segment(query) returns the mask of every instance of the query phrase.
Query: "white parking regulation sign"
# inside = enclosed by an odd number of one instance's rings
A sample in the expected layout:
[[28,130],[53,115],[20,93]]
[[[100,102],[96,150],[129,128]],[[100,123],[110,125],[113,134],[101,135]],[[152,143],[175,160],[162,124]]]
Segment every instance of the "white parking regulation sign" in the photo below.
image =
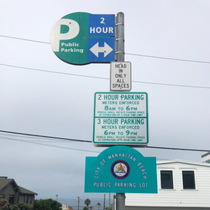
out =
[[110,90],[113,91],[127,91],[131,90],[131,63],[129,62],[111,62],[110,69]]
[[120,145],[146,146],[149,141],[148,126],[148,100],[147,93],[143,92],[96,92],[94,98],[94,110],[93,133],[93,142],[94,146]]

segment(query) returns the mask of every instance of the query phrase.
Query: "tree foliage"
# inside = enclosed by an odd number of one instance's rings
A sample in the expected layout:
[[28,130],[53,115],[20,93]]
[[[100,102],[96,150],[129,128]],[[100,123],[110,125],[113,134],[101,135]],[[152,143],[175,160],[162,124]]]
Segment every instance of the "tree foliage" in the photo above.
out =
[[101,206],[100,202],[99,201],[97,204],[98,206],[98,210],[100,205]]
[[89,204],[90,206],[91,200],[87,198],[84,202],[84,205],[85,203],[88,208]]
[[34,210],[61,210],[59,209],[63,206],[60,203],[54,200],[50,199],[42,199],[38,200],[35,200],[34,205]]
[[15,205],[13,209],[14,210],[31,210],[32,208],[28,205],[25,203],[20,203],[16,205]]
[[88,208],[86,206],[82,209],[84,210],[88,210]]
[[3,199],[4,200],[0,200],[0,210],[11,210],[10,204],[9,204],[7,200]]

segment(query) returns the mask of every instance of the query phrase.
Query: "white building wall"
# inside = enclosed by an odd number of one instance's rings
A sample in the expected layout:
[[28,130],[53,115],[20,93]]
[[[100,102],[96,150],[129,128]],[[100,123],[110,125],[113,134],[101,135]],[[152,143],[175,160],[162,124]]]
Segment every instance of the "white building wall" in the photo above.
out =
[[[126,193],[126,206],[155,206],[186,207],[210,207],[210,164],[192,164],[181,162],[166,163],[164,164],[159,163],[157,166],[158,191],[158,194],[134,194]],[[189,190],[183,189],[182,178],[182,170],[193,170],[195,173],[195,185],[196,189]],[[160,176],[160,170],[173,170],[173,179],[174,189],[161,189]]]
[[69,205],[66,204],[62,204],[62,208],[61,206],[62,210],[68,210],[69,209]]

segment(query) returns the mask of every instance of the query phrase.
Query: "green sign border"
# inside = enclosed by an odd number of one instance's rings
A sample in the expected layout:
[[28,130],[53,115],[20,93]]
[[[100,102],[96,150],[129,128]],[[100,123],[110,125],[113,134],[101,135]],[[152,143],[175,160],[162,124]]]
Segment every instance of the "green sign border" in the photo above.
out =
[[[111,145],[109,146],[117,145],[121,145],[138,146],[146,146],[149,142],[149,136],[148,119],[148,94],[145,92],[96,92],[94,95],[94,112],[93,129],[93,141],[92,141],[95,146],[106,146]],[[110,142],[95,142],[95,119],[98,118],[143,118],[147,119],[146,130],[147,128],[147,142]],[[146,117],[97,117],[95,116],[96,106],[96,94],[130,94],[145,94],[146,96]]]

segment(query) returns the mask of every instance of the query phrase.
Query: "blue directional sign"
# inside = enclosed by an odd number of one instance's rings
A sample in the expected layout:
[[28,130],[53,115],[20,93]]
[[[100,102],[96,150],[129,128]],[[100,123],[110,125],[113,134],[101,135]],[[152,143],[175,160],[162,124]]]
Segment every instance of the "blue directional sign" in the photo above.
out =
[[111,62],[115,60],[115,38],[110,38],[115,36],[115,16],[113,15],[101,15],[90,14],[89,17],[89,26],[88,53],[88,61],[91,62]]
[[157,180],[156,161],[156,157],[144,157],[141,153],[134,149],[130,147],[124,146],[115,146],[109,148],[105,150],[96,157],[86,157],[85,182],[85,192],[89,192],[108,193],[157,193]]
[[112,62],[115,58],[115,38],[89,38],[88,43],[88,61],[91,62]]

